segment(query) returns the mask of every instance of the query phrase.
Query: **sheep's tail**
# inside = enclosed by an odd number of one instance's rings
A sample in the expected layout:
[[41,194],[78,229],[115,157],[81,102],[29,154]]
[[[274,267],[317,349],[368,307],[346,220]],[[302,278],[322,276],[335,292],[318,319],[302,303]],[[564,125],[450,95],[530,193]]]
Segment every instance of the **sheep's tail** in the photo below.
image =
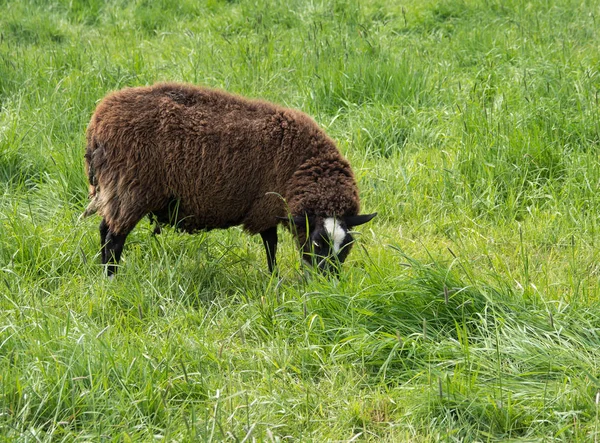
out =
[[98,209],[98,203],[99,195],[98,182],[95,173],[95,169],[92,161],[94,152],[96,148],[96,144],[93,137],[91,136],[86,149],[85,160],[85,168],[89,183],[88,190],[88,197],[90,202],[84,212],[80,215],[79,220],[80,220],[96,213]]
[[99,197],[96,196],[92,197],[90,202],[84,212],[80,215],[78,219],[81,220],[96,213],[98,209],[98,198]]

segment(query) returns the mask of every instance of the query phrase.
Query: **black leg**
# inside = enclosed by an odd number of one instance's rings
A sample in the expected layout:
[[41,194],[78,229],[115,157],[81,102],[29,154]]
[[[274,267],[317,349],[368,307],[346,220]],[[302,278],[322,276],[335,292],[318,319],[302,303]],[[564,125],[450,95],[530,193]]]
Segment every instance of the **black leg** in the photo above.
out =
[[103,264],[107,265],[106,271],[108,276],[112,276],[116,271],[123,249],[123,248],[128,232],[123,234],[116,234],[109,229],[106,239],[105,250],[103,260]]
[[99,227],[100,234],[101,254],[101,259],[103,264],[107,263],[106,262],[106,239],[108,232],[109,229],[107,224],[103,218],[102,220]]
[[159,222],[154,214],[150,213],[148,216],[150,223],[155,225],[154,226],[153,235],[157,235],[161,234],[161,227],[160,222]]
[[260,233],[266,251],[269,271],[272,273],[276,266],[276,258],[277,240],[278,242],[277,233],[277,225],[264,231]]

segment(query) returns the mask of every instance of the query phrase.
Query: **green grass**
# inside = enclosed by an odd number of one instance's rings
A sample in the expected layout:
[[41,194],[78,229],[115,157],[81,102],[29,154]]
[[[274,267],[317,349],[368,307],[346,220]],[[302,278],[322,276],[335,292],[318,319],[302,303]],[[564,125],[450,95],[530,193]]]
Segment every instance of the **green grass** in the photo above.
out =
[[[197,1],[0,0],[0,441],[168,441],[597,441],[600,434],[600,264],[600,107],[600,11],[595,2],[567,0],[326,1]],[[86,205],[87,187],[83,169],[84,131],[97,102],[111,90],[163,80],[186,81],[271,100],[310,113],[335,140],[353,165],[360,185],[364,212],[377,211],[380,216],[364,227],[338,281],[306,275],[290,235],[282,233],[279,276],[268,276],[262,243],[235,228],[187,237],[168,229],[155,238],[146,220],[128,237],[122,268],[115,280],[104,279],[99,261],[98,219],[76,220]]]

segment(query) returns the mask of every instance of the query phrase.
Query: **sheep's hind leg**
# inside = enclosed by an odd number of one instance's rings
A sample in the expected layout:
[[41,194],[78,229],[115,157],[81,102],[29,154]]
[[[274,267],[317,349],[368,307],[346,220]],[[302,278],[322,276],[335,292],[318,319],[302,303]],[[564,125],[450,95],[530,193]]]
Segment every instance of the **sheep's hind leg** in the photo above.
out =
[[261,232],[260,233],[266,252],[269,272],[273,273],[276,267],[276,253],[278,237],[277,236],[277,228],[276,226]]
[[103,264],[106,265],[106,272],[109,277],[115,274],[118,264],[120,260],[126,238],[130,230],[119,234],[114,232],[109,228],[107,233],[102,256]]
[[101,252],[101,260],[104,265],[106,262],[106,238],[109,230],[108,225],[104,219],[102,219],[102,220],[99,227],[100,236]]

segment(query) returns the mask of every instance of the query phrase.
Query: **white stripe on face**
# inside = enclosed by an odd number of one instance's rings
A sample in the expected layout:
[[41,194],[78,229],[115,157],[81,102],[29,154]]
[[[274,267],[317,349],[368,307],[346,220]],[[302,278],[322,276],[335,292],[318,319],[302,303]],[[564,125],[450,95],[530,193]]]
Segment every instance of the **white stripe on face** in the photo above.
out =
[[336,255],[338,253],[344,240],[346,236],[346,231],[340,226],[340,222],[333,217],[329,217],[324,220],[324,227],[329,237],[333,243],[333,250]]

